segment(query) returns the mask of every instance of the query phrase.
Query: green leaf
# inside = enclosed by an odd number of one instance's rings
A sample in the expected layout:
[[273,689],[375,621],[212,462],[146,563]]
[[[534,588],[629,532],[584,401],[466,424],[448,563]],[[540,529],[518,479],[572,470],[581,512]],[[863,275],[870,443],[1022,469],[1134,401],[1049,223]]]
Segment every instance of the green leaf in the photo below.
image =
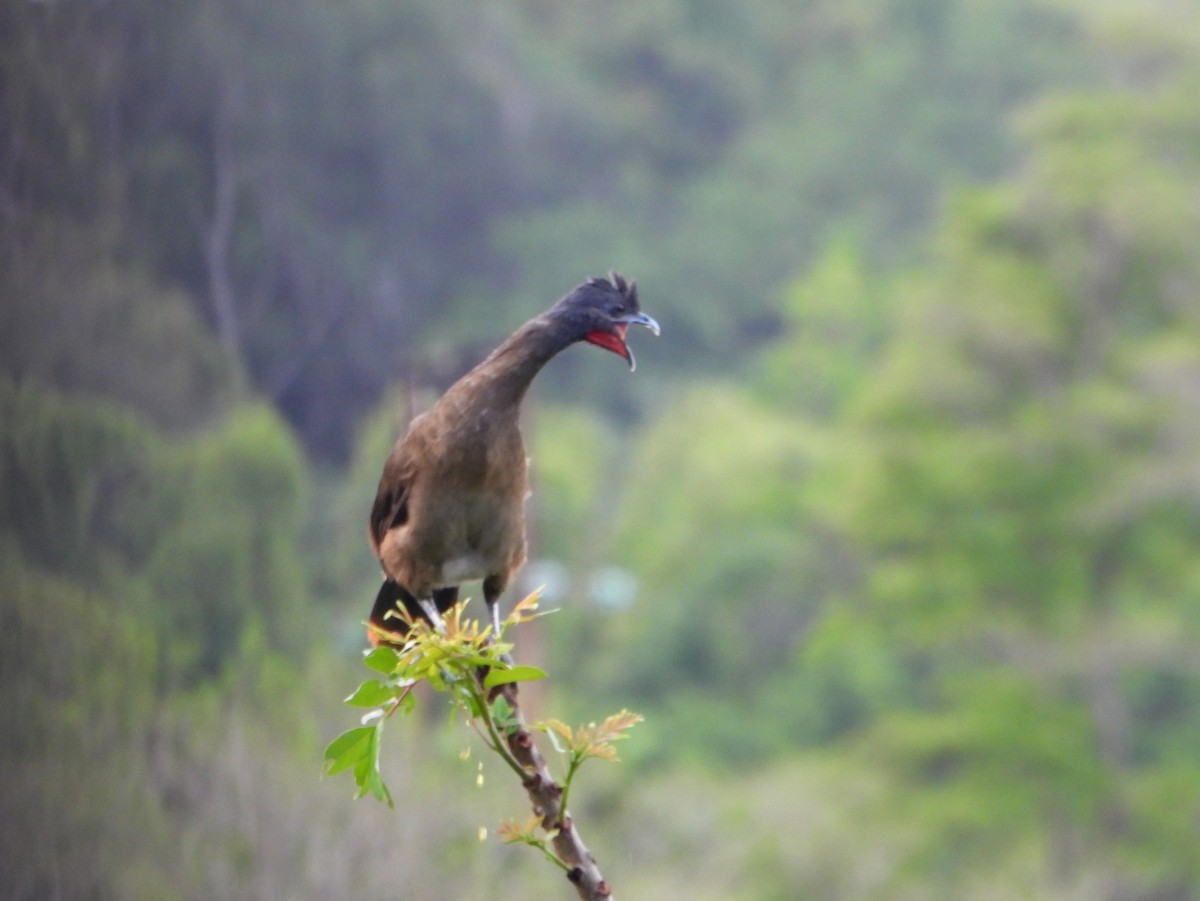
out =
[[376,727],[370,729],[370,735],[366,737],[365,749],[353,764],[354,769],[353,774],[358,787],[355,798],[362,798],[369,792],[377,799],[393,806],[392,799],[379,771],[380,729]]
[[374,748],[369,746],[367,750],[354,766],[353,773],[356,782],[359,787],[355,797],[360,798],[365,795],[369,787],[369,778],[371,774],[377,772],[373,752]]
[[326,774],[331,775],[341,772],[351,767],[357,767],[363,759],[369,757],[372,746],[372,737],[376,730],[375,726],[366,726],[353,729],[336,738],[325,750]]
[[545,733],[549,739],[551,744],[556,752],[560,754],[566,753],[568,749],[560,735],[552,730],[546,729]]
[[394,802],[387,787],[377,769],[372,769],[367,778],[366,786],[374,797],[378,800],[387,804],[388,808],[394,808]]
[[381,646],[374,649],[365,656],[363,661],[366,666],[381,673],[390,674],[394,672],[397,667],[399,659],[398,655],[393,648],[386,646]]
[[500,731],[506,734],[511,732],[516,728],[517,724],[512,707],[503,695],[498,695],[491,706],[493,720]]
[[511,718],[513,711],[511,706],[503,695],[496,697],[492,705],[493,718],[498,722]]
[[362,683],[355,692],[344,700],[347,705],[362,707],[375,707],[390,702],[396,696],[396,690],[383,684],[376,680],[367,680]]
[[466,654],[455,659],[455,664],[465,667],[496,667],[499,661],[498,656],[489,654]]
[[492,668],[485,677],[484,686],[489,689],[500,685],[518,682],[533,681],[546,677],[546,672],[536,667],[525,665],[516,665],[506,669]]

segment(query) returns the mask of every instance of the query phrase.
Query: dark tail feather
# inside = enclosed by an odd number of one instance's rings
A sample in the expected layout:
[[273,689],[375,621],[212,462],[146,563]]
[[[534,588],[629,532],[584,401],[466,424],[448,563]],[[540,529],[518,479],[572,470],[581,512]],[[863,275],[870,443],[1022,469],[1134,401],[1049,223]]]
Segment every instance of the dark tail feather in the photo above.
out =
[[[369,618],[368,639],[373,646],[396,643],[387,639],[378,630],[396,635],[396,641],[402,640],[407,631],[404,620],[397,615],[387,616],[388,612],[403,609],[414,619],[428,620],[414,596],[399,583],[391,579],[386,579],[382,582]],[[439,612],[445,612],[457,602],[458,588],[453,586],[433,590],[433,600]]]
[[396,615],[386,616],[390,612],[404,609],[414,616],[420,616],[420,609],[412,595],[398,583],[390,579],[385,579],[380,587],[370,614],[367,636],[373,647],[382,644],[392,644],[380,632],[393,633],[400,639],[407,630],[403,620]]

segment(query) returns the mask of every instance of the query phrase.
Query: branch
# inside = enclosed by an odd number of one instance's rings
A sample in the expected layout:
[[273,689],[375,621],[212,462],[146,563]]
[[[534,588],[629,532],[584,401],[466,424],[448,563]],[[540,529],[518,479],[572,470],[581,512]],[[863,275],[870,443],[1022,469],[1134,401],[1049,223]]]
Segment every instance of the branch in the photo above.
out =
[[575,886],[580,898],[586,901],[602,901],[614,898],[609,884],[602,875],[593,856],[584,843],[569,813],[563,806],[564,790],[552,777],[520,710],[516,683],[510,683],[493,690],[504,698],[512,712],[513,727],[506,735],[507,747],[528,774],[523,783],[531,802],[534,814],[540,817],[542,828],[552,835],[551,842],[557,856],[567,867],[567,877]]
[[426,623],[397,614],[405,623],[396,633],[380,633],[387,642],[366,655],[364,664],[388,678],[364,682],[345,702],[354,706],[374,708],[363,717],[363,725],[336,738],[325,751],[327,774],[351,770],[358,786],[357,798],[369,793],[391,805],[391,797],[380,775],[379,760],[382,724],[398,711],[407,715],[417,703],[411,688],[419,681],[451,696],[455,704],[465,710],[485,745],[498,754],[522,781],[535,815],[523,825],[508,820],[498,832],[505,843],[521,842],[540,849],[551,862],[563,870],[583,901],[613,899],[612,891],[582,839],[565,804],[581,762],[593,757],[613,761],[617,759],[612,744],[642,719],[628,710],[575,730],[556,720],[536,723],[531,729],[546,732],[556,752],[566,757],[565,784],[556,783],[520,709],[518,683],[542,678],[546,674],[533,666],[514,665],[507,655],[513,646],[503,640],[507,629],[536,617],[537,593],[518,603],[502,624],[500,636],[491,636],[491,626],[480,628],[479,622],[462,618],[462,603],[446,613],[444,630],[435,631]]

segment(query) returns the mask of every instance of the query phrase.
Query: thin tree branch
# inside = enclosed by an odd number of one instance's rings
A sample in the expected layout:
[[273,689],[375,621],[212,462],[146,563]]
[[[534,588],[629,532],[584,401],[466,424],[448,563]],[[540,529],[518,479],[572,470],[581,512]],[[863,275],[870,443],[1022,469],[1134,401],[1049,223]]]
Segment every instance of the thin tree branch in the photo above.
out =
[[517,684],[511,683],[494,688],[490,697],[503,696],[512,710],[511,721],[515,725],[506,731],[505,740],[513,756],[527,773],[523,783],[535,814],[541,818],[543,828],[555,833],[551,841],[557,856],[567,867],[567,877],[575,887],[580,898],[586,901],[610,901],[614,897],[593,856],[584,843],[568,811],[564,808],[562,787],[553,779],[543,756],[537,747],[520,709]]

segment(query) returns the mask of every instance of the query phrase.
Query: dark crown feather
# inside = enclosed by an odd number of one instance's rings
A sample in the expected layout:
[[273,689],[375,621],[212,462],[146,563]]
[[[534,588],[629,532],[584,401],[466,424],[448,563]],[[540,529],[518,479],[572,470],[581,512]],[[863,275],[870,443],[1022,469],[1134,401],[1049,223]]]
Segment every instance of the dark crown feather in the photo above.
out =
[[637,288],[635,280],[629,279],[612,269],[608,274],[607,278],[597,276],[588,279],[587,285],[599,287],[609,287],[615,290],[628,300],[632,307],[636,310],[638,306]]

